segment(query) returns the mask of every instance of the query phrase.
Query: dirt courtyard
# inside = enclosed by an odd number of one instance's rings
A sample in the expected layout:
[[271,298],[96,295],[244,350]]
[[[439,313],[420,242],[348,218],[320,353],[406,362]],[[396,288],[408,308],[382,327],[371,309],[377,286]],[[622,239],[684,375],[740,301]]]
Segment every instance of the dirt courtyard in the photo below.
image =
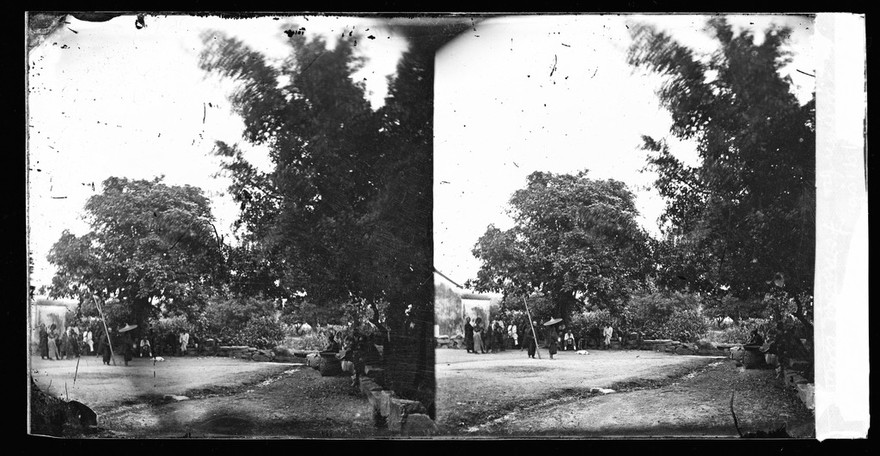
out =
[[[735,408],[743,432],[777,428],[783,424],[800,437],[811,436],[813,418],[808,410],[775,380],[773,370],[744,370],[727,358],[704,356],[685,356],[642,350],[589,350],[587,356],[571,351],[558,353],[552,361],[543,350],[543,359],[529,359],[523,351],[516,350],[484,355],[467,354],[464,350],[438,349],[436,353],[437,397],[438,423],[445,434],[466,436],[569,435],[596,436],[666,436],[737,437],[729,409],[730,393],[736,388]],[[590,392],[595,388],[614,389],[615,393]]]
[[318,372],[301,364],[258,362],[218,357],[169,357],[163,362],[154,363],[149,359],[134,359],[127,368],[118,358],[116,366],[104,366],[98,357],[81,357],[75,385],[73,380],[77,360],[50,361],[32,357],[31,373],[38,386],[56,397],[84,402],[98,414],[98,424],[104,430],[94,437],[103,438],[269,438],[339,438],[372,436],[377,433],[373,425],[371,405],[360,392],[350,387],[348,377],[321,377]]

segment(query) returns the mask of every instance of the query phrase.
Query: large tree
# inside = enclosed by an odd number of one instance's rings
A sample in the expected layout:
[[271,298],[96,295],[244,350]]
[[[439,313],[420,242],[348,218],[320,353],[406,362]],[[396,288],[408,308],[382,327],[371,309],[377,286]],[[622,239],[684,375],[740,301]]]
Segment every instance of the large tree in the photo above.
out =
[[656,189],[668,200],[663,219],[668,242],[664,257],[665,276],[680,284],[709,293],[718,304],[727,293],[749,302],[763,297],[776,274],[780,274],[796,304],[795,315],[811,330],[807,296],[812,294],[815,251],[815,97],[802,105],[793,93],[791,80],[780,71],[791,61],[786,48],[792,30],[773,26],[764,32],[758,45],[750,30],[735,31],[723,17],[708,20],[708,29],[717,41],[717,51],[702,56],[649,25],[631,27],[634,39],[629,55],[630,64],[661,75],[665,81],[657,94],[672,117],[671,133],[678,138],[695,142],[699,158],[697,166],[688,166],[672,154],[664,140],[645,137],[645,148],[648,152],[648,168],[657,172]]
[[[331,49],[321,37],[290,36],[291,56],[277,66],[236,39],[207,33],[200,67],[239,83],[231,101],[245,123],[244,140],[269,147],[273,170],[263,173],[247,161],[237,146],[217,143],[217,153],[227,158],[224,167],[232,176],[231,194],[241,205],[240,225],[245,228],[244,243],[259,252],[264,269],[260,281],[278,283],[279,292],[288,296],[305,295],[310,304],[336,307],[351,301],[366,303],[373,309],[372,321],[387,330],[386,374],[396,392],[424,401],[433,415],[433,319],[432,164],[433,68],[435,51],[458,30],[427,27],[400,27],[394,32],[408,37],[409,47],[399,62],[396,74],[389,79],[389,91],[383,107],[374,111],[365,98],[364,85],[352,77],[364,62],[355,51],[357,37],[342,37]],[[380,303],[388,303],[382,316]]]
[[58,268],[52,281],[51,292],[52,297],[79,297],[84,314],[95,314],[93,298],[114,308],[115,324],[127,322],[143,325],[149,317],[162,313],[191,315],[200,310],[216,281],[224,278],[223,248],[214,226],[209,202],[200,189],[192,186],[170,186],[163,183],[161,177],[150,180],[134,180],[112,177],[104,181],[102,193],[90,197],[85,206],[86,217],[92,230],[80,237],[65,231],[49,252],[48,260]]
[[556,316],[568,320],[572,312],[588,304],[592,307],[617,311],[632,291],[643,283],[652,268],[650,239],[636,221],[637,213],[632,192],[620,181],[588,178],[585,170],[574,175],[536,172],[529,175],[527,186],[515,192],[510,201],[514,228],[504,231],[490,225],[472,252],[482,263],[476,279],[470,282],[477,290],[502,292],[507,296],[525,296],[537,291],[550,298],[556,306]]

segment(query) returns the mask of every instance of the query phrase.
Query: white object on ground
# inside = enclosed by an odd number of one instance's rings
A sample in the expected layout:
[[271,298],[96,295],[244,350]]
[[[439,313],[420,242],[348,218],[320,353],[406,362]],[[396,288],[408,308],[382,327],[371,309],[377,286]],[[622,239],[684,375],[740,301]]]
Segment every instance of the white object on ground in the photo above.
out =
[[589,352],[586,350],[578,350],[576,353],[579,355],[589,355]]

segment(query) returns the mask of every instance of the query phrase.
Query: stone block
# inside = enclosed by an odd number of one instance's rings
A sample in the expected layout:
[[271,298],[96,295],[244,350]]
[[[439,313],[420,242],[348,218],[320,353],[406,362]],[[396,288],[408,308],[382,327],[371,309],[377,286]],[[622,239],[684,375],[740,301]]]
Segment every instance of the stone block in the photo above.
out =
[[810,383],[797,384],[798,396],[799,398],[809,410],[814,410],[815,406],[814,401],[814,385]]
[[369,402],[375,413],[378,413],[381,403],[382,390],[374,390],[368,392],[367,397]]
[[438,432],[438,428],[434,421],[430,419],[428,415],[420,413],[408,414],[401,428],[401,434],[405,436],[430,436],[434,435]]
[[378,409],[379,413],[382,417],[386,418],[390,415],[391,411],[391,399],[396,397],[394,392],[389,390],[382,390],[380,391],[375,391],[371,394],[378,394],[379,407]]
[[397,433],[402,431],[403,425],[406,420],[408,415],[421,413],[425,413],[424,407],[420,402],[392,397],[390,400],[390,406],[389,415],[387,418],[388,429],[393,432]]

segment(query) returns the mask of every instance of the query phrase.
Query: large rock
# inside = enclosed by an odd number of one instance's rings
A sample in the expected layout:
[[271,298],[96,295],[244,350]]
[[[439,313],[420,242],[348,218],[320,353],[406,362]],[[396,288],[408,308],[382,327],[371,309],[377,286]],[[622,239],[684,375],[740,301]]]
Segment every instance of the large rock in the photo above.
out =
[[405,436],[432,436],[438,432],[438,428],[434,421],[430,419],[428,415],[420,413],[415,413],[407,415],[407,416],[401,427],[401,434]]
[[798,395],[799,398],[809,410],[814,410],[815,406],[814,401],[814,385],[810,383],[803,383],[797,385]]
[[420,402],[416,401],[392,397],[390,401],[390,406],[389,415],[387,418],[388,429],[393,432],[401,432],[404,423],[410,414],[426,413],[424,407]]
[[379,391],[374,391],[370,394],[378,394],[378,408],[379,414],[383,417],[387,419],[390,415],[391,411],[391,400],[396,397],[394,392],[389,390],[383,390]]
[[318,369],[321,359],[320,355],[316,353],[311,353],[306,356],[306,365],[315,369]]

